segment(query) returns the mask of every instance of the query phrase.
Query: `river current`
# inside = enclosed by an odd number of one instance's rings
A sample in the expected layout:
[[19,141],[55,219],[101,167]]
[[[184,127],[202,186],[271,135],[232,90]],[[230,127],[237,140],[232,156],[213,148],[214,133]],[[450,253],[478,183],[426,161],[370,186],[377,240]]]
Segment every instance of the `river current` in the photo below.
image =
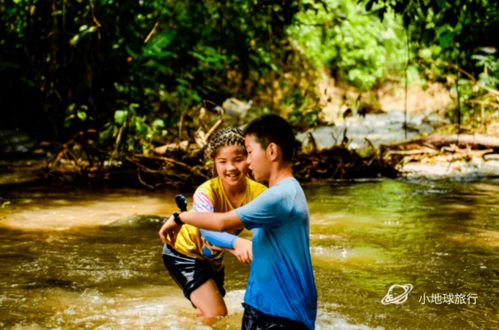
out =
[[[311,249],[319,299],[316,329],[499,329],[499,180],[475,181],[416,181],[384,180],[313,184],[304,185],[311,215]],[[210,329],[197,321],[194,310],[164,269],[161,257],[162,246],[157,234],[163,217],[175,211],[174,198],[176,191],[151,192],[131,189],[105,189],[95,190],[74,188],[24,186],[14,188],[0,187],[0,328],[13,329]],[[228,317],[215,324],[214,329],[239,329],[242,315],[242,301],[249,268],[228,255],[225,259]]]

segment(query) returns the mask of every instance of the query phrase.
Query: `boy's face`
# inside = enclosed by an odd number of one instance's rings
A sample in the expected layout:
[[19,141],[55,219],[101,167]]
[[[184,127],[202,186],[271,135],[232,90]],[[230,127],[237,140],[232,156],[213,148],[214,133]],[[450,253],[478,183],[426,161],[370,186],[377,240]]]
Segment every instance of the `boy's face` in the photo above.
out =
[[254,135],[250,134],[245,136],[245,145],[248,155],[247,160],[251,171],[254,177],[258,181],[263,181],[268,179],[270,175],[270,167],[271,163],[267,156],[266,150],[262,148],[261,144],[257,141]]

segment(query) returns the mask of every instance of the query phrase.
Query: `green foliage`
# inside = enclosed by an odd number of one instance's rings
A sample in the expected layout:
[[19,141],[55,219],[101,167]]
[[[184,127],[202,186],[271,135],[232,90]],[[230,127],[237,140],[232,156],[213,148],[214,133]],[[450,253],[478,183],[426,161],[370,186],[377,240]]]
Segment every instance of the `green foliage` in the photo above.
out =
[[499,2],[494,0],[457,0],[453,2],[425,0],[366,0],[362,1],[368,11],[376,13],[382,18],[393,11],[401,15],[411,40],[411,48],[417,49],[415,61],[419,64],[427,79],[438,81],[445,84],[454,91],[456,97],[455,108],[449,112],[450,118],[457,124],[460,130],[463,126],[477,128],[486,127],[489,120],[497,120],[498,103],[496,99],[498,84],[497,71],[499,40],[496,36],[499,23]]
[[67,111],[67,116],[64,120],[64,128],[68,128],[72,126],[76,126],[81,124],[87,120],[88,114],[87,116],[88,106],[86,105],[77,105],[73,103],[68,106],[66,113]]
[[137,109],[139,105],[135,103],[131,103],[128,109],[115,110],[114,115],[114,121],[106,124],[99,135],[100,144],[104,146],[113,146],[112,158],[116,158],[121,153],[126,154],[137,153],[148,154],[152,141],[166,134],[164,121],[160,119],[156,119],[152,123],[148,123],[146,116],[141,116],[137,114]]
[[479,48],[490,47],[497,51],[499,47],[499,40],[496,36],[499,23],[499,2],[495,0],[457,0],[452,2],[428,0],[360,0],[369,11],[376,13],[381,17],[386,17],[387,13],[394,11],[402,16],[404,25],[409,31],[413,43],[416,43],[416,47],[438,47],[441,59],[458,65],[468,71],[474,73],[479,73],[474,68],[474,61],[473,56]]
[[[239,1],[232,3],[213,1],[119,1],[112,0],[66,1],[17,0],[10,3],[0,2],[0,26],[6,26],[0,33],[0,94],[6,102],[6,112],[13,114],[8,123],[44,136],[67,137],[86,127],[99,128],[112,122],[116,109],[129,109],[131,100],[140,105],[135,114],[148,122],[163,120],[166,129],[173,132],[189,109],[205,101],[218,105],[229,96],[238,96],[247,90],[247,85],[258,86],[258,82],[268,71],[277,71],[284,51],[280,45],[285,36],[284,30],[299,7],[294,1]],[[32,118],[29,123],[24,117]],[[245,100],[254,95],[246,95]]]
[[477,69],[481,70],[478,76],[479,78],[479,82],[485,86],[492,88],[495,88],[499,86],[499,59],[496,55],[494,57],[495,51],[489,48],[481,48],[471,57],[474,61]]
[[311,1],[304,1],[307,9],[297,14],[293,25],[287,28],[291,38],[295,39],[307,57],[318,67],[330,67],[335,76],[356,86],[362,90],[367,90],[391,73],[399,71],[405,64],[407,51],[405,46],[403,29],[399,20],[393,15],[387,16],[386,20],[381,23],[376,16],[368,15],[351,1],[341,0],[328,0],[315,4]]
[[481,75],[480,82],[488,86],[497,86],[497,54],[476,53],[477,48],[487,46],[496,47],[497,41],[490,43],[490,37],[495,35],[499,15],[497,2],[489,1],[468,1],[460,0],[452,5],[444,1],[370,0],[364,2],[372,12],[385,17],[382,23],[355,5],[356,0],[245,0],[229,2],[216,1],[130,0],[49,1],[35,0],[0,1],[0,96],[6,116],[0,125],[20,128],[42,137],[65,139],[88,129],[104,131],[102,143],[106,141],[120,154],[134,149],[145,153],[153,144],[191,137],[195,129],[196,110],[206,105],[217,106],[229,97],[253,101],[255,108],[250,110],[250,116],[267,111],[288,115],[291,121],[302,128],[319,123],[319,108],[313,78],[318,68],[328,67],[337,78],[354,84],[362,90],[367,90],[406,65],[405,35],[395,11],[401,15],[414,40],[420,40],[430,58],[454,59],[467,70]]
[[497,97],[498,93],[494,88],[498,87],[499,77],[499,59],[487,53],[487,49],[483,50],[472,56],[476,66],[482,70],[478,75],[478,80],[469,74],[467,75],[461,74],[455,85],[455,91],[459,98],[459,102],[460,108],[454,110],[449,113],[449,117],[455,122],[466,124],[464,126],[475,130],[478,129],[486,128],[490,122],[499,120],[499,102]]

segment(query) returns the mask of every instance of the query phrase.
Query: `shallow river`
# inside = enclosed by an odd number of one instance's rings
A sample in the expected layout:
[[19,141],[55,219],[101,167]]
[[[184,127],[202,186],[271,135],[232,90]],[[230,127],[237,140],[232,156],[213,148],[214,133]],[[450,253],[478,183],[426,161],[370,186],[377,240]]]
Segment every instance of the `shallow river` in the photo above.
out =
[[[499,329],[499,180],[475,182],[413,182],[392,180],[305,185],[311,214],[311,248],[319,297],[316,327],[320,329]],[[163,268],[161,257],[161,244],[157,235],[162,216],[174,211],[174,192],[153,192],[125,189],[116,189],[93,191],[82,189],[35,187],[10,189],[0,188],[0,329],[210,329],[198,323],[193,309]],[[231,255],[226,256],[226,298],[230,315],[215,325],[214,329],[239,329],[242,312],[241,304],[249,267],[237,263]]]

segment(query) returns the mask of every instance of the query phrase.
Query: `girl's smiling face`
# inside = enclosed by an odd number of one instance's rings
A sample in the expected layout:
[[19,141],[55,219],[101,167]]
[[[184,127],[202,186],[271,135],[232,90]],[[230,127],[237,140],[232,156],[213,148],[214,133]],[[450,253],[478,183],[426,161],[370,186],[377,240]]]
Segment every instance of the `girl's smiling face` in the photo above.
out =
[[241,184],[245,184],[245,179],[248,173],[247,155],[243,147],[239,145],[227,145],[220,147],[214,159],[215,167],[215,173],[221,178],[224,185],[228,187],[233,187]]

